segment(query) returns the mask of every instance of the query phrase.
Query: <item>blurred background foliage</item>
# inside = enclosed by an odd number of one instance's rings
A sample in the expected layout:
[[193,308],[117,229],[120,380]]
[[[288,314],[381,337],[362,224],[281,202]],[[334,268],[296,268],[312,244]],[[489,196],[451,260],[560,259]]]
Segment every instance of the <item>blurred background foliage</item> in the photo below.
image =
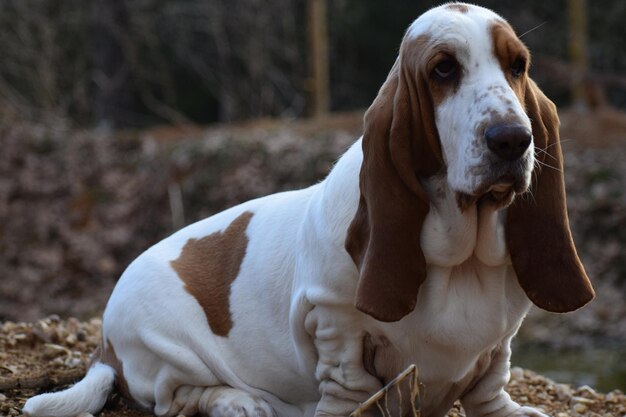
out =
[[[307,115],[310,89],[306,0],[125,0],[3,0],[0,4],[0,108],[4,114],[11,112],[36,118],[51,114],[69,118],[82,125],[108,125],[114,127],[142,127],[156,123],[227,122],[264,116],[297,117]],[[410,0],[331,0],[327,4],[330,111],[366,108],[371,102],[394,60],[403,33],[413,19],[428,8],[441,2]],[[568,65],[568,1],[529,0],[522,3],[511,0],[483,0],[479,4],[493,9],[508,19],[525,41],[533,52],[535,60],[533,75],[548,94],[560,104],[568,104],[571,69]],[[626,1],[605,0],[587,4],[589,62],[592,76],[596,83],[607,89],[610,102],[618,106],[626,106],[625,84],[626,54],[622,53],[626,38]]]

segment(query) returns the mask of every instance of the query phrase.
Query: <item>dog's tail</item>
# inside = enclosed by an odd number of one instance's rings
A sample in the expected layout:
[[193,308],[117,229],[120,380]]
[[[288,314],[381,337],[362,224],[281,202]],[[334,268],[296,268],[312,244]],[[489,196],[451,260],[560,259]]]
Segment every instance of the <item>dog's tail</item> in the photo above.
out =
[[23,414],[30,417],[72,417],[84,412],[94,414],[101,410],[114,387],[115,375],[114,369],[108,365],[98,362],[97,361],[88,371],[85,377],[80,381],[66,390],[55,393],[47,393],[36,396],[27,401],[22,410]]

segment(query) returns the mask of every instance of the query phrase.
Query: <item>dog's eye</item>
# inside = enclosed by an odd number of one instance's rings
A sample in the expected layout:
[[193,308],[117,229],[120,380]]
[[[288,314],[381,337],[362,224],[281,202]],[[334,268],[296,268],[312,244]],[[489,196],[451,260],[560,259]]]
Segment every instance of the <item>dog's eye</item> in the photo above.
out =
[[517,58],[514,62],[511,67],[511,72],[514,77],[517,78],[521,77],[524,73],[526,69],[526,61],[522,58]]
[[434,69],[434,74],[439,78],[443,80],[449,79],[455,76],[458,70],[458,64],[454,60],[450,59],[445,59],[437,64]]

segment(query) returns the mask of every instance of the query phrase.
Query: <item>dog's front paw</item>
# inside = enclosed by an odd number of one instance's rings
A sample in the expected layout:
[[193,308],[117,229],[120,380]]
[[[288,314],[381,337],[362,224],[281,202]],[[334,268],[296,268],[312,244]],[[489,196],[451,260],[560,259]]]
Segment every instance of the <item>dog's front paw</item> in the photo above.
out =
[[507,417],[549,417],[549,416],[534,408],[530,407],[522,406],[515,411]]
[[210,417],[274,417],[273,411],[267,402],[260,398],[241,390],[230,388],[213,388],[218,392],[213,392],[201,400],[200,410]]

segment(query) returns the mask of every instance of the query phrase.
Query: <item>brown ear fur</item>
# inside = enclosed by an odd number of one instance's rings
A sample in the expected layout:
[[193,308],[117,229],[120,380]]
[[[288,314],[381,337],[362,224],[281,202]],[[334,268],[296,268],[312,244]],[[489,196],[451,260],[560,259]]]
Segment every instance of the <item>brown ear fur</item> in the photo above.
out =
[[[356,214],[349,228],[346,241],[346,248],[360,271],[355,303],[358,309],[381,321],[397,321],[414,309],[419,287],[426,277],[426,265],[420,244],[421,226],[429,210],[429,200],[418,179],[435,174],[441,167],[441,153],[432,111],[432,105],[425,79],[416,73],[417,54],[424,48],[415,45],[401,49],[400,55],[374,102],[365,115],[365,132],[363,138],[363,161],[360,174],[360,185],[361,197]],[[425,43],[426,39],[416,39],[411,42]]]
[[531,120],[536,157],[541,162],[535,169],[533,181],[529,194],[517,197],[507,212],[506,232],[507,242],[514,268],[521,286],[534,304],[543,309],[554,312],[567,312],[580,308],[592,299],[595,294],[581,262],[578,257],[570,231],[566,205],[562,155],[559,138],[559,121],[555,106],[539,89],[532,80],[528,80],[525,96],[526,111]]

